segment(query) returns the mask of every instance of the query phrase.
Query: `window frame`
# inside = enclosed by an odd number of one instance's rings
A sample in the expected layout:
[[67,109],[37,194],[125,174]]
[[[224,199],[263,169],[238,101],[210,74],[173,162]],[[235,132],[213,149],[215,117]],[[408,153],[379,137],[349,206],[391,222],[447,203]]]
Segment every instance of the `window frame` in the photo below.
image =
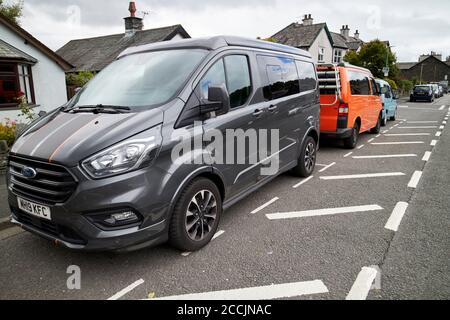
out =
[[[32,106],[36,105],[33,74],[32,71],[32,64],[17,61],[13,61],[1,60],[0,64],[5,65],[12,65],[14,72],[6,73],[0,73],[0,75],[7,77],[14,77],[16,88],[25,94],[27,101],[28,106]],[[0,103],[0,110],[18,110],[18,103]],[[23,89],[21,86],[21,80],[22,78],[25,87]],[[28,74],[24,73],[25,67]],[[29,87],[27,89],[27,78]],[[30,91],[28,94],[28,89]]]
[[[351,96],[373,96],[372,87],[372,77],[366,73],[356,70],[352,69],[354,70],[347,70],[348,83],[350,91]],[[363,76],[367,81],[368,89],[369,90],[368,94],[354,94],[352,88],[352,82],[351,75],[353,73],[358,74]]]
[[[318,58],[318,63],[324,63],[325,61],[325,47],[319,47]],[[322,59],[319,58],[322,57]]]
[[[298,59],[294,59],[294,62],[296,66],[297,70],[298,77],[299,82],[300,94],[307,94],[315,91],[318,89],[319,83],[318,74],[316,66],[312,61],[307,61]],[[302,63],[309,64],[313,66],[313,70],[315,74],[315,88],[313,89],[302,91],[301,81],[300,76],[300,72],[299,68],[298,63]]]
[[334,63],[341,63],[343,60],[343,50],[341,49],[334,49],[333,62]]

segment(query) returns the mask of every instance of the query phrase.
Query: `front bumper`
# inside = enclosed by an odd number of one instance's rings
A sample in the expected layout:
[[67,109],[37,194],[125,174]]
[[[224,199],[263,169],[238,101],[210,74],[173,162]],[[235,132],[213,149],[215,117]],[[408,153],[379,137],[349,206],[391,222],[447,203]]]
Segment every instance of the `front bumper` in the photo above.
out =
[[[163,192],[164,179],[168,179],[168,174],[156,168],[142,170],[102,180],[90,180],[77,166],[68,170],[77,177],[78,185],[75,191],[65,203],[50,204],[15,194],[12,188],[8,187],[8,200],[12,215],[12,222],[26,230],[70,249],[86,251],[130,251],[160,244],[168,240],[168,226],[170,206],[170,195]],[[105,228],[94,223],[86,217],[93,214],[116,211],[120,209],[130,209],[139,214],[142,219],[139,224],[119,229]],[[17,196],[33,202],[50,207],[53,220],[49,221],[28,214],[19,209]]]

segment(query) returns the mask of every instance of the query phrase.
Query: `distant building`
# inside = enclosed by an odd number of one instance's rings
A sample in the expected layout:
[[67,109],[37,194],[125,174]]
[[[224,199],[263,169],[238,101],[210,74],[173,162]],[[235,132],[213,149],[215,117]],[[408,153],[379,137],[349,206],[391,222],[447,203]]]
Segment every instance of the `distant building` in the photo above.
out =
[[34,109],[35,113],[42,111],[49,111],[58,107],[67,102],[65,72],[73,68],[71,64],[50,49],[22,28],[4,16],[0,14],[0,122],[7,118],[18,120],[19,113],[18,106],[18,97],[23,96],[30,107]]
[[129,10],[131,15],[125,18],[125,33],[70,41],[56,52],[71,63],[75,67],[69,72],[88,71],[100,71],[114,61],[121,52],[130,47],[153,43],[156,42],[190,38],[190,36],[181,25],[176,25],[154,29],[144,30],[143,19],[136,16],[136,6],[134,2],[130,2]]
[[315,24],[311,14],[304,16],[302,23],[295,22],[270,37],[277,42],[283,44],[288,45],[309,51],[317,63],[337,63],[342,62],[345,55],[349,50],[358,51],[364,42],[360,39],[360,35],[358,31],[355,32],[354,36],[350,36],[350,29],[347,25],[343,26],[339,33],[330,32],[326,23],[321,23]]
[[415,80],[421,83],[425,83],[445,81],[450,79],[450,61],[442,62],[442,55],[432,52],[428,55],[421,55],[418,62],[405,62],[397,63],[401,73],[401,78],[408,80]]

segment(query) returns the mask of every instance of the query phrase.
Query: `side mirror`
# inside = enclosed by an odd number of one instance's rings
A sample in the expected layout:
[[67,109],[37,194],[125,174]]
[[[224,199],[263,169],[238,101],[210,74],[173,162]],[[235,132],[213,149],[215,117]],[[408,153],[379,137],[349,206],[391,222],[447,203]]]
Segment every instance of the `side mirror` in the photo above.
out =
[[203,100],[200,107],[200,114],[206,114],[214,112],[218,115],[222,115],[228,113],[230,109],[230,101],[228,92],[224,84],[220,86],[210,86],[208,89],[208,100]]
[[44,111],[40,111],[38,114],[39,117],[43,117],[48,113]]

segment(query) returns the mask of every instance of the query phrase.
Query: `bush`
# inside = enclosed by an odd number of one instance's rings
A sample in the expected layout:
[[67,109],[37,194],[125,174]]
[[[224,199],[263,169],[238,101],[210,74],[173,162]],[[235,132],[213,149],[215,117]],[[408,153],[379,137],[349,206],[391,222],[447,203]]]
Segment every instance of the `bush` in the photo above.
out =
[[411,90],[413,89],[414,85],[413,81],[405,80],[400,80],[398,84],[399,89],[403,95],[408,95]]
[[5,123],[0,123],[0,140],[5,140],[7,143],[9,147],[11,147],[15,140],[16,132],[17,128],[17,124],[16,122],[9,119],[6,119]]
[[393,80],[386,78],[385,81],[387,81],[391,87],[393,91],[397,91],[398,89],[397,83]]
[[69,86],[73,86],[82,87],[87,83],[94,77],[95,77],[96,73],[92,71],[79,71],[81,72],[67,74],[66,79],[66,84]]

